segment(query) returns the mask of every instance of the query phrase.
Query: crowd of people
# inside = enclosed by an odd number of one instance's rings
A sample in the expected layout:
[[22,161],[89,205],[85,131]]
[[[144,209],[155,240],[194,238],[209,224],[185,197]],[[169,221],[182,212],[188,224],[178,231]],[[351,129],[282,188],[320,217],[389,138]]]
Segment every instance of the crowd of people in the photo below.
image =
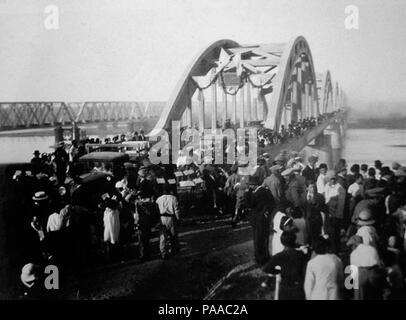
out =
[[[103,172],[113,186],[99,195],[91,185],[89,197],[96,196],[96,206],[91,206],[75,201],[74,193],[78,180],[73,169],[79,158],[87,152],[86,141],[78,144],[74,142],[68,147],[60,143],[53,154],[43,154],[36,150],[31,161],[32,173],[18,171],[13,178],[21,198],[21,210],[25,213],[22,231],[26,260],[20,276],[27,296],[36,295],[36,283],[40,282],[41,266],[53,263],[78,275],[102,259],[108,262],[133,258],[135,243],[137,257],[142,261],[152,258],[154,249],[151,243],[152,233],[157,232],[160,241],[156,250],[163,260],[179,251],[178,226],[181,219],[195,210],[206,213],[231,216],[230,225],[235,228],[241,220],[248,219],[253,228],[254,256],[257,263],[266,273],[277,275],[279,299],[395,299],[404,297],[404,284],[406,237],[406,168],[395,162],[389,168],[377,160],[373,166],[354,164],[349,168],[343,158],[331,169],[314,155],[305,159],[296,152],[284,151],[273,159],[266,153],[259,157],[256,166],[247,171],[247,163],[235,163],[231,165],[213,165],[211,159],[204,159],[203,163],[197,165],[192,154],[180,154],[175,165],[153,165],[146,155],[138,161],[123,163],[123,174],[117,177],[106,165]],[[322,120],[311,119],[287,129],[289,137],[299,135]],[[352,291],[344,287],[346,266],[356,267],[356,289]],[[117,136],[123,142],[126,136]],[[135,135],[141,142],[145,138]]]
[[258,146],[263,148],[277,144],[281,143],[285,143],[288,139],[301,136],[309,129],[313,128],[319,124],[321,124],[323,121],[336,115],[339,111],[339,110],[328,113],[321,114],[317,117],[312,117],[304,118],[301,120],[296,121],[292,120],[287,127],[285,125],[281,125],[279,132],[271,129],[265,128],[261,128],[258,133]]
[[[318,164],[317,156],[309,156],[306,166],[298,155],[286,153],[264,163],[263,170],[257,169],[256,173],[261,179],[251,189],[250,200],[246,199],[250,189],[246,187],[245,197],[246,205],[250,208],[254,235],[255,259],[265,272],[277,276],[279,299],[353,299],[358,300],[381,299],[405,299],[405,280],[404,276],[406,264],[405,256],[406,244],[406,168],[395,162],[389,167],[376,160],[374,166],[354,164],[348,169],[345,159],[341,159],[334,167],[329,169],[326,163]],[[235,184],[237,191],[244,184],[245,176]],[[272,245],[268,244],[270,232],[272,236]],[[268,170],[270,174],[257,174]],[[239,205],[237,200],[236,212]]]

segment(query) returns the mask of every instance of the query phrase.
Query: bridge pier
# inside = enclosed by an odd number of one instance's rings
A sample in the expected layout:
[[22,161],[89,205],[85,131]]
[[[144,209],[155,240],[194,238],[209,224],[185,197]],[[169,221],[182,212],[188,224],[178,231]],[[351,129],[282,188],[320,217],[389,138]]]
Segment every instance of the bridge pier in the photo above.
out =
[[334,164],[333,157],[333,153],[331,143],[331,135],[321,134],[313,140],[310,144],[303,149],[303,152],[307,159],[310,155],[316,155],[319,159],[318,164],[327,163],[328,168],[332,168]]
[[340,125],[339,123],[333,123],[335,124],[331,124],[325,129],[325,134],[330,136],[331,142],[331,152],[333,165],[335,165],[341,157],[342,145],[342,138],[341,134]]

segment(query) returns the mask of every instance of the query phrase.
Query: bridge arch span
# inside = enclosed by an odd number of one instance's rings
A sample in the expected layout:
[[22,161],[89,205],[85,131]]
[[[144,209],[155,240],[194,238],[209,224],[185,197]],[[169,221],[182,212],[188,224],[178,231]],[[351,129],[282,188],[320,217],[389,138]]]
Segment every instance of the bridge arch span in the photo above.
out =
[[333,98],[334,100],[333,83],[331,77],[330,71],[326,70],[321,76],[320,81],[321,82],[320,87],[319,102],[320,102],[319,106],[322,113],[330,112],[334,110],[334,103]]
[[[312,115],[317,116],[319,113],[319,108],[317,100],[317,80],[315,74],[314,64],[310,48],[306,40],[303,36],[299,36],[290,40],[285,46],[278,65],[278,70],[274,81],[273,92],[270,101],[269,111],[265,123],[265,127],[272,128],[278,131],[281,124],[283,113],[287,106],[288,94],[292,94],[290,106],[291,110],[291,120],[298,120],[298,113],[303,117]],[[306,90],[310,92],[306,92],[305,99],[311,94],[309,101],[303,101],[302,93]]]
[[207,74],[214,65],[214,61],[218,58],[221,48],[238,47],[238,43],[228,39],[223,39],[214,42],[200,52],[191,62],[186,69],[186,70],[176,85],[157,123],[154,128],[149,134],[151,136],[157,135],[162,129],[169,130],[171,125],[171,120],[180,120],[184,111],[190,103],[191,99],[197,88],[196,84],[192,79],[193,76],[202,76]]

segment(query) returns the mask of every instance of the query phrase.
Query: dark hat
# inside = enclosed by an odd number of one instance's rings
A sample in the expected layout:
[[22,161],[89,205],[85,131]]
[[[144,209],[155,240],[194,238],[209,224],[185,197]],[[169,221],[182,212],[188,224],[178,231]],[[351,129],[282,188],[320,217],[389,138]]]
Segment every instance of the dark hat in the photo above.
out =
[[118,206],[118,202],[116,200],[109,198],[105,200],[103,204],[105,208],[111,208],[109,209],[115,210]]
[[36,155],[40,155],[40,154],[39,150],[35,150],[33,154]]
[[379,160],[375,160],[374,163],[375,167],[380,166],[382,166],[383,163]]
[[384,187],[379,187],[375,188],[372,188],[365,191],[365,195],[366,194],[371,197],[383,196],[384,194],[382,193],[386,190],[385,189]]
[[393,170],[397,170],[402,167],[401,164],[395,161],[396,162],[393,162],[391,166]]
[[258,157],[257,163],[260,165],[262,165],[266,163],[265,159],[261,157],[259,159]]
[[339,173],[347,169],[347,164],[340,163],[336,165],[335,170],[336,173]]
[[372,217],[372,215],[370,211],[368,210],[364,210],[362,211],[361,211],[357,219],[357,225],[360,226],[369,226],[374,224],[375,222],[375,221]]
[[277,164],[278,165],[275,165],[271,167],[270,168],[271,173],[274,173],[280,171],[282,168],[282,166]]

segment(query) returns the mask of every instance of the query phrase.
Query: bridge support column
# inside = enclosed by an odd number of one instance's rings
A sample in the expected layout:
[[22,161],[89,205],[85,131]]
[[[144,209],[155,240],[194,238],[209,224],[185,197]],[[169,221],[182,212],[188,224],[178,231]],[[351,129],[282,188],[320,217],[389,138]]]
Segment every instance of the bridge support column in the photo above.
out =
[[186,124],[188,128],[191,128],[192,126],[192,110],[191,101],[189,101],[189,104],[187,106],[185,110],[186,116]]
[[72,141],[74,141],[79,142],[80,138],[80,128],[78,127],[76,122],[73,122],[72,125]]
[[245,117],[244,119],[245,113],[245,101],[244,88],[243,86],[240,90],[241,110],[240,108],[240,128],[244,128],[245,126]]
[[247,118],[247,122],[249,122],[253,120],[252,110],[251,95],[251,90],[250,83],[248,80],[245,86],[246,88],[246,102]]
[[227,95],[222,89],[222,100],[223,104],[222,115],[222,126],[224,130],[225,126],[227,118]]
[[231,120],[233,125],[236,125],[237,121],[237,102],[236,95],[232,95],[232,118]]
[[[211,117],[212,121],[211,125],[212,129],[216,129],[217,127],[217,81],[215,81],[212,85],[212,115]],[[213,76],[214,75],[216,71],[213,67],[212,72]]]
[[333,168],[334,163],[333,161],[331,143],[331,136],[323,134],[321,134],[312,141],[309,145],[304,148],[304,153],[307,158],[312,155],[316,155],[319,159],[318,164],[325,163],[326,163],[329,169]]
[[63,129],[61,125],[59,125],[55,127],[54,130],[55,144],[57,144],[62,141],[64,140],[63,137]]
[[340,128],[338,123],[334,123],[329,126],[325,131],[330,137],[331,141],[331,145],[332,153],[331,151],[332,157],[332,161],[334,165],[336,164],[341,157],[342,144]]
[[199,90],[198,96],[199,104],[198,120],[199,130],[203,131],[205,127],[205,107],[204,92],[203,90]]
[[307,82],[305,85],[304,102],[304,111],[305,109],[304,117],[306,118],[310,116],[311,110],[311,105],[309,103],[309,96],[310,98],[309,89],[309,85]]
[[253,101],[253,121],[258,121],[259,119],[258,105],[258,101],[257,98],[254,98]]

